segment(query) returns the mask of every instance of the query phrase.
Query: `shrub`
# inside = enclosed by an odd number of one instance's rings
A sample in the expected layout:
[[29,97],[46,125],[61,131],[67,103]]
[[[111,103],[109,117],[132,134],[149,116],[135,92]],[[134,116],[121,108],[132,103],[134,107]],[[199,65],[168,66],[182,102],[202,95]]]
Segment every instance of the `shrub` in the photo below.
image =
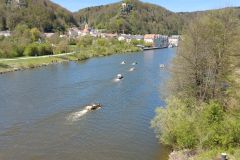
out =
[[25,56],[38,56],[39,53],[38,48],[38,44],[34,43],[30,44],[25,48],[24,53]]
[[162,143],[170,145],[174,147],[182,149],[185,148],[194,148],[198,142],[196,133],[194,131],[193,133],[194,121],[194,116],[190,116],[188,115],[193,115],[188,107],[188,104],[187,104],[179,99],[174,97],[172,97],[167,100],[167,108],[158,108],[156,111],[156,117],[152,120],[151,124],[153,128],[154,127],[158,137]]
[[89,36],[84,36],[86,37],[81,37],[79,40],[78,44],[77,45],[81,48],[85,48],[91,46],[93,43],[93,37]]
[[[233,116],[229,113],[225,112],[223,108],[219,103],[215,101],[211,101],[208,103],[201,103],[197,105],[197,103],[193,101],[184,101],[179,99],[175,97],[171,97],[173,98],[168,99],[166,108],[158,108],[156,111],[156,117],[152,120],[151,124],[157,134],[157,138],[158,137],[162,143],[167,144],[179,149],[183,149],[186,148],[191,149],[199,147],[206,149],[210,149],[218,147],[222,147],[227,148],[236,147],[240,145],[240,141],[239,137],[240,133],[240,125],[238,122],[239,120],[237,116]],[[198,106],[198,109],[195,107]]]
[[64,40],[62,41],[57,45],[56,46],[54,50],[54,53],[57,54],[66,53],[70,51],[69,46],[67,41]]
[[39,51],[38,56],[47,55],[52,55],[53,54],[53,50],[50,44],[46,43],[42,44],[39,44],[38,49],[38,53]]
[[76,45],[77,43],[76,39],[72,38],[70,38],[69,41],[69,43],[67,44],[72,45]]
[[37,56],[48,55],[52,55],[53,53],[52,47],[48,44],[46,43],[43,44],[33,43],[31,44],[30,44],[25,48],[24,53],[25,56]]

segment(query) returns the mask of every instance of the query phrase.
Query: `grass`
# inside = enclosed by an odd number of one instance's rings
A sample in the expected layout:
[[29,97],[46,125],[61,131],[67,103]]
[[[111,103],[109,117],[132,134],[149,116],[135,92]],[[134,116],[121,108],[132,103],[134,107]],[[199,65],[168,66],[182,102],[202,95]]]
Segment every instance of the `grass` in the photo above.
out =
[[[20,70],[24,69],[35,68],[55,63],[60,63],[66,61],[79,61],[88,59],[94,57],[106,56],[115,54],[119,53],[123,53],[139,51],[139,48],[135,47],[121,46],[118,49],[117,47],[113,45],[110,49],[106,47],[98,48],[93,48],[93,46],[85,48],[80,49],[80,51],[79,51],[73,55],[68,55],[56,57],[48,57],[28,59],[20,59],[9,61],[1,61],[0,64],[0,73],[2,73]],[[75,45],[71,45],[73,46],[70,46],[72,50],[76,50],[77,46]]]
[[69,56],[53,57],[47,57],[35,59],[22,59],[10,61],[4,61],[0,63],[0,72],[8,72],[17,70],[22,69],[34,68],[51,64],[56,63],[58,63],[66,61],[70,61],[77,60],[77,58],[71,55],[67,55]]
[[[140,50],[140,49],[133,44],[132,43],[122,42],[117,41],[119,40],[113,39],[95,38],[88,36],[80,38],[76,41],[77,45],[69,45],[68,47],[70,51],[69,52],[75,51],[74,52],[76,53],[69,55],[71,54],[65,54],[54,56],[49,56],[25,59],[21,59],[21,58],[13,60],[5,60],[0,61],[0,73],[8,72],[11,71],[15,71],[24,69],[33,68],[44,66],[49,64],[61,62],[66,61],[77,61],[89,59],[89,58],[94,57],[106,56],[121,53],[136,52]],[[65,48],[66,46],[64,45],[61,47]]]

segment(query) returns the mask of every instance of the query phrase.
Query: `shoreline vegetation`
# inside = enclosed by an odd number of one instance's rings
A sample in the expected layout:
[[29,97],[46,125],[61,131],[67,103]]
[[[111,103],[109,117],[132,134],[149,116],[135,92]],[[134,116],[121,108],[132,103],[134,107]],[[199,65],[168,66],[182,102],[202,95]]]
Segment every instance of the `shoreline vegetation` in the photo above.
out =
[[171,75],[167,89],[168,95],[166,102],[166,107],[161,107],[156,110],[156,115],[151,124],[155,130],[157,137],[162,144],[169,145],[174,150],[169,157],[170,160],[192,160],[221,159],[221,154],[226,152],[228,160],[237,160],[240,156],[240,118],[240,95],[239,91],[240,85],[239,77],[240,73],[239,70],[240,62],[239,58],[240,34],[239,20],[235,18],[236,13],[232,9],[227,9],[222,11],[210,12],[204,15],[200,15],[187,26],[182,36],[182,40],[170,71]]
[[[18,26],[11,37],[4,37],[0,38],[0,46],[9,46],[0,48],[0,74],[16,71],[45,66],[52,64],[65,62],[68,61],[79,61],[88,59],[92,57],[96,57],[105,56],[122,53],[135,52],[140,51],[140,48],[136,47],[136,42],[128,43],[125,41],[119,41],[115,39],[96,38],[89,36],[82,37],[77,39],[65,38],[60,38],[57,33],[53,36],[49,38],[41,37],[41,34],[36,28],[32,29],[28,29],[26,26],[22,25]],[[68,54],[72,52],[75,54]]]

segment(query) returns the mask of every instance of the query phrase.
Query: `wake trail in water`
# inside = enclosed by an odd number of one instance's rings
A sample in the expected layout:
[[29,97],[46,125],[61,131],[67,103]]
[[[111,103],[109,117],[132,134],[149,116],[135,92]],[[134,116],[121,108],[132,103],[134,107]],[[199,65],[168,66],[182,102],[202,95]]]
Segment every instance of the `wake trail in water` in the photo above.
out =
[[77,120],[81,120],[79,119],[86,114],[89,110],[87,109],[83,109],[83,110],[72,113],[68,116],[67,117],[66,119],[69,121],[74,122],[79,121]]

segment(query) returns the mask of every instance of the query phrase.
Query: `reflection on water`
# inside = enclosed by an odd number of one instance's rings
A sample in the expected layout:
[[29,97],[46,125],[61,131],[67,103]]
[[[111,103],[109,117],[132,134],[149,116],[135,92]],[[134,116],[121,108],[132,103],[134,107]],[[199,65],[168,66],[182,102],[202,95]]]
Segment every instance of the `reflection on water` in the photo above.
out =
[[[86,160],[97,160],[101,159],[108,160],[166,160],[169,150],[165,147],[159,144],[150,126],[150,121],[154,116],[155,107],[165,105],[159,95],[159,88],[165,81],[168,74],[167,70],[160,70],[159,64],[168,64],[176,52],[172,49],[164,49],[162,50],[147,51],[143,53],[127,54],[100,58],[96,58],[80,63],[70,63],[54,65],[43,68],[11,73],[0,76],[0,159],[9,160],[17,159],[20,160],[77,160],[81,159]],[[99,110],[88,112],[84,107],[85,104],[89,104],[94,102],[101,103],[104,107]],[[124,79],[116,83],[112,80],[120,73],[124,75]],[[129,72],[133,62],[139,62],[135,66],[133,71]],[[125,65],[119,64],[123,61],[127,61]]]

